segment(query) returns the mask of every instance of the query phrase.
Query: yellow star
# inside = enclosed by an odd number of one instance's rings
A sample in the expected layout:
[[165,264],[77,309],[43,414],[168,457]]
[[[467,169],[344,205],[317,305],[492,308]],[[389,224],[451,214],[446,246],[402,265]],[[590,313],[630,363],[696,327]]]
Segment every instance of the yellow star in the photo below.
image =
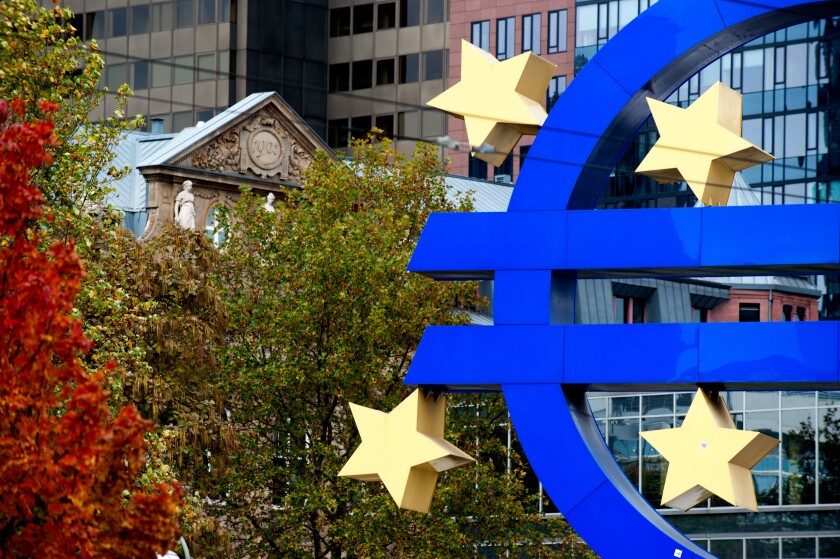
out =
[[522,136],[526,134],[536,134],[547,116],[541,104],[557,65],[529,52],[501,62],[490,54],[469,42],[462,40],[461,81],[428,102],[427,105],[443,110],[465,121],[469,143],[473,146],[488,144],[494,147],[494,153],[473,153],[474,156],[499,167]]
[[338,475],[364,481],[382,481],[399,507],[420,512],[428,512],[439,472],[474,462],[472,458],[444,439],[445,407],[445,398],[424,397],[419,388],[402,402],[389,414],[350,403],[351,409],[363,441]]
[[686,181],[698,199],[706,205],[726,206],[736,172],[774,159],[774,157],[741,137],[742,113],[742,99],[740,94],[718,82],[702,95],[687,110],[648,98],[647,100],[660,135],[659,139],[640,165],[635,171],[662,183]]
[[662,499],[662,505],[684,510],[690,509],[714,494],[734,505],[743,507],[757,512],[757,504],[750,470],[781,442],[758,432],[737,430],[724,401],[718,395],[699,389],[681,427],[642,433],[642,437],[659,451],[669,463]]

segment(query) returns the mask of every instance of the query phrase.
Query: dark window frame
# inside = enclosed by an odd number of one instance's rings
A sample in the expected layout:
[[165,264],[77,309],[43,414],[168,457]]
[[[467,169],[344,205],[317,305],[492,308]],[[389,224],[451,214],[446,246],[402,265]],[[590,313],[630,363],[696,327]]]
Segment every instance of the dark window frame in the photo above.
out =
[[547,53],[550,54],[568,51],[568,14],[567,10],[557,10],[548,12],[548,22]]
[[537,55],[541,54],[541,13],[535,13],[533,14],[527,14],[522,16],[522,29],[521,46],[522,52],[532,52]]
[[515,54],[515,28],[516,19],[514,15],[509,17],[501,18],[497,19],[496,50],[496,58],[500,61],[512,58]]

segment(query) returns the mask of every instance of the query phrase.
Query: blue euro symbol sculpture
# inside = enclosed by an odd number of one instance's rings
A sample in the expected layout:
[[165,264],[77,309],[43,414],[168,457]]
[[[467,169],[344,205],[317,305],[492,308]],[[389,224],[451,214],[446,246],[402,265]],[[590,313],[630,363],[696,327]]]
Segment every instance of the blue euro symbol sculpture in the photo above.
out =
[[840,14],[840,1],[661,0],[630,23],[593,57],[558,101],[534,142],[506,213],[436,214],[429,217],[408,269],[440,280],[494,279],[494,327],[427,327],[405,383],[455,390],[502,390],[514,425],[530,463],[555,504],[588,544],[603,558],[714,558],[656,514],[624,475],[604,443],[585,398],[585,390],[691,390],[699,386],[720,389],[839,389],[838,358],[840,331],[836,322],[575,325],[575,288],[578,277],[677,277],[840,273],[840,205],[592,211],[611,170],[649,114],[646,97],[662,100],[707,64],[740,45],[775,30],[809,20]]

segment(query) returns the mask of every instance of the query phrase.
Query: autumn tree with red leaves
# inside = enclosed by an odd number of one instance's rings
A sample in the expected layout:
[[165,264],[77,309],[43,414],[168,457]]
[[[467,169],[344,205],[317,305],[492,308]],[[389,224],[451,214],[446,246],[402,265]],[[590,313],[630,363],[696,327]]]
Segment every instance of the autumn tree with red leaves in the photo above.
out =
[[[38,189],[29,184],[33,170],[50,162],[46,149],[54,142],[54,126],[48,119],[22,121],[26,108],[23,102],[0,102],[0,559],[11,558],[101,557],[151,559],[173,546],[178,534],[176,517],[181,496],[177,485],[160,485],[148,490],[137,489],[136,478],[145,461],[145,434],[151,426],[131,407],[123,408],[115,417],[110,413],[101,375],[85,373],[79,358],[91,345],[83,336],[80,322],[70,314],[84,273],[73,246],[57,243],[47,252],[40,251],[36,221],[40,216],[43,199]],[[57,107],[44,102],[39,108],[48,117]]]

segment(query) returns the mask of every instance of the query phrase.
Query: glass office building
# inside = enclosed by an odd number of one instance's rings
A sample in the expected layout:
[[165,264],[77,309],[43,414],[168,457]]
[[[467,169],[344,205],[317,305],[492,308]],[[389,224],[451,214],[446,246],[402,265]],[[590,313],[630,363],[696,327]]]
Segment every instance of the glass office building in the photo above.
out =
[[[840,558],[840,392],[809,392],[731,392],[724,394],[736,427],[760,432],[781,440],[781,445],[754,468],[753,475],[760,512],[751,513],[714,498],[686,513],[664,509],[660,511],[667,519],[699,544],[722,558]],[[657,507],[664,483],[667,464],[657,452],[639,436],[639,432],[680,426],[693,399],[693,392],[620,395],[592,395],[590,403],[609,448],[628,477],[651,503]]]

